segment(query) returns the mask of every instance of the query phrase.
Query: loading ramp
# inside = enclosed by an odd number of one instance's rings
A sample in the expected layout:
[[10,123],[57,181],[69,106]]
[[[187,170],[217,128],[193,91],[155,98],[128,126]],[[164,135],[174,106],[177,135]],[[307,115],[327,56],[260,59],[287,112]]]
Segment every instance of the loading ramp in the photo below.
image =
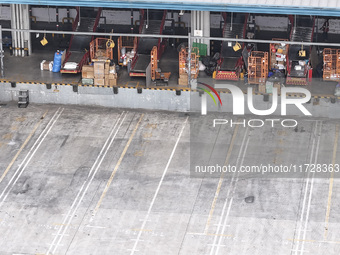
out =
[[[63,61],[60,73],[78,73],[82,71],[82,66],[88,64],[89,60],[89,51],[90,43],[94,38],[94,36],[88,35],[82,35],[74,34],[71,38],[68,50],[67,50],[64,62]],[[73,24],[73,31],[78,32],[95,32],[99,23],[101,12],[101,8],[99,8],[97,12],[93,10],[86,8],[81,9],[77,8],[77,16]],[[80,18],[80,13],[85,16]],[[74,65],[70,65],[71,62]]]
[[[242,47],[235,51],[234,43],[223,41],[221,49],[220,61],[219,59],[218,63],[215,79],[220,80],[239,80],[239,76],[241,71],[243,67],[243,63],[242,50],[244,48],[244,44],[240,45]],[[224,25],[222,34],[223,38],[233,38],[231,39],[240,38],[245,38],[248,16],[247,14],[232,14],[232,16],[228,18],[226,13],[223,13]]]
[[[160,58],[164,50],[164,46],[160,44],[162,43],[161,38],[149,38],[143,37],[138,39],[136,53],[131,63],[129,74],[130,77],[146,77],[146,69],[150,63],[151,57],[151,51],[156,45],[158,54],[158,59]],[[146,15],[143,9],[141,13],[142,18],[139,30],[141,34],[152,34],[157,35],[162,34],[164,27],[165,20],[166,16],[166,11],[156,11],[158,10],[149,11],[149,18],[145,17]]]

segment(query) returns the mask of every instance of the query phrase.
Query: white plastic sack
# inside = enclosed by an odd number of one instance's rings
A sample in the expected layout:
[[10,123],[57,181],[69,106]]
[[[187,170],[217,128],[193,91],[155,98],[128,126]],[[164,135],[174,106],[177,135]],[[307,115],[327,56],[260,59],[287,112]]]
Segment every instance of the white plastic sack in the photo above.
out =
[[75,62],[67,62],[66,64],[65,62],[64,69],[69,70],[73,70],[77,68],[77,63]]
[[207,68],[206,67],[200,60],[199,62],[199,71],[203,71]]
[[49,66],[49,71],[51,71],[52,73],[53,65],[53,61],[50,61]]
[[340,87],[336,87],[334,95],[337,97],[340,97]]

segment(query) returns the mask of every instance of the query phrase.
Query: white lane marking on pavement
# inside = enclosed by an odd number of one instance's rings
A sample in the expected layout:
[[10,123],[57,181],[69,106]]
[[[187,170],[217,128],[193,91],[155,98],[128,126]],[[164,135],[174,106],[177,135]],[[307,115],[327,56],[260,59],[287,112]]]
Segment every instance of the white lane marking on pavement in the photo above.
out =
[[[304,221],[306,202],[310,191],[311,193],[311,189],[309,187],[309,180],[310,172],[309,170],[307,176],[306,181],[305,190],[304,194],[302,207],[301,214],[300,218],[298,231],[298,235],[296,239],[300,240],[300,237],[303,225],[303,219]],[[315,149],[315,145],[317,136],[318,128],[318,121],[316,121],[312,139],[313,142],[312,143],[310,160],[309,164],[312,164],[314,157]],[[297,255],[300,250],[299,251],[300,242],[296,243],[296,249],[294,249],[295,253],[295,255]]]
[[[227,225],[226,224],[229,217],[230,212],[233,201],[234,195],[236,190],[236,186],[239,178],[239,173],[238,173],[234,182],[233,188],[230,201],[229,204],[226,216],[223,223],[223,227],[219,237],[219,241],[216,250],[216,255],[219,253],[219,249],[222,245],[221,244],[223,238],[222,235],[224,235],[224,232]],[[243,153],[241,161],[239,165],[239,167],[243,166],[244,161],[248,147],[250,138],[250,132],[249,132]],[[228,200],[224,201],[227,202],[227,201]]]
[[0,203],[0,207],[2,206],[4,202],[7,198],[14,186],[22,174],[40,146],[62,113],[64,109],[65,108],[58,108],[54,115],[53,116],[39,136],[25,157],[6,186],[0,196],[0,199],[2,199]]
[[[302,239],[305,240],[306,238],[306,232],[305,230],[307,229],[309,217],[311,206],[311,201],[312,197],[314,180],[315,172],[313,172],[312,177],[310,191],[308,203],[307,209],[305,222],[304,231]],[[320,122],[320,130],[319,134],[317,138],[317,142],[316,149],[314,157],[314,165],[318,164],[317,163],[319,150],[321,134],[322,134],[322,122]],[[301,254],[302,255],[304,251],[304,248],[305,242],[302,242],[300,255]]]
[[[147,221],[149,217],[155,201],[158,194],[161,186],[166,174],[171,162],[178,145],[179,142],[188,120],[189,117],[187,117],[186,120],[185,120],[181,130],[176,142],[169,159],[165,168],[163,172],[162,176],[155,193],[153,197],[152,201],[148,209],[148,211],[144,221],[143,221],[142,225],[140,229],[144,229]],[[132,255],[135,253],[136,249],[137,246],[142,233],[142,231],[141,230],[138,234],[137,238],[132,249],[131,254]]]
[[[63,238],[75,214],[85,195],[97,172],[100,166],[115,138],[118,132],[126,117],[127,113],[122,112],[119,117],[112,129],[98,156],[90,170],[91,176],[89,174],[86,179],[82,185],[68,212],[63,221],[62,226],[58,231],[57,236],[55,237],[48,250],[47,253],[49,255],[51,251],[54,255],[56,250]],[[119,122],[120,123],[117,129],[116,128]],[[124,115],[123,119],[120,118]]]
[[[220,244],[221,239],[219,239],[219,244],[216,244],[218,236],[220,231],[220,227],[222,226],[223,232],[220,233],[223,234],[227,220],[229,216],[230,211],[233,200],[233,197],[234,189],[236,189],[236,183],[239,175],[239,171],[238,173],[234,172],[231,179],[229,189],[228,187],[228,192],[225,200],[223,206],[216,233],[218,235],[215,235],[211,251],[210,252],[211,255],[213,254],[215,247],[217,247],[215,253],[216,254],[218,253]],[[245,131],[237,159],[236,164],[237,169],[239,169],[242,163],[245,156],[249,141],[249,131],[248,127]],[[227,208],[227,203],[228,205],[227,213],[226,217],[224,217],[226,208]],[[222,224],[223,217],[225,219]],[[231,192],[232,194],[230,199],[230,196]],[[240,165],[240,161],[241,159],[241,163]],[[236,179],[235,181],[235,177],[236,175]],[[229,200],[229,205],[228,203]]]

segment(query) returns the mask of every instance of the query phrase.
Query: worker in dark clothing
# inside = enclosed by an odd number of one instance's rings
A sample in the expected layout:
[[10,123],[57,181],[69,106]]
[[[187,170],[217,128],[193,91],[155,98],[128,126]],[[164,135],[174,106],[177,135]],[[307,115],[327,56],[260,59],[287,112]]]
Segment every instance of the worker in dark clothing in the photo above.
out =
[[323,25],[323,26],[319,29],[323,31],[323,41],[326,42],[328,41],[329,23],[329,19],[326,19]]

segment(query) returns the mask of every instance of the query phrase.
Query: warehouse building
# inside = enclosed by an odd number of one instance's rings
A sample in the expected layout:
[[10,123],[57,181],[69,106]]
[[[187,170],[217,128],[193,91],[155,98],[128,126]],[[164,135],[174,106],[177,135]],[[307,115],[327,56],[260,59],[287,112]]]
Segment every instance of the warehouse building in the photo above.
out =
[[134,0],[127,1],[103,0],[20,1],[3,0],[0,4],[0,174],[0,255],[116,254],[121,255],[191,254],[272,255],[297,254],[337,255],[340,250],[339,209],[340,133],[340,5],[339,1],[264,0],[156,1]]

